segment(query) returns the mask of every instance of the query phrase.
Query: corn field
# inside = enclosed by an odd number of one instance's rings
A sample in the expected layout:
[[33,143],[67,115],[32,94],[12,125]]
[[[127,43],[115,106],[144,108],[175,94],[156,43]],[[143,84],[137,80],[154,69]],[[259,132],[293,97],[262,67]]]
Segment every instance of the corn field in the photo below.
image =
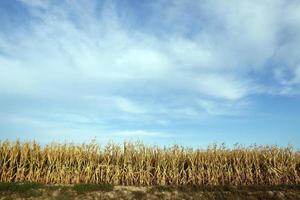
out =
[[211,146],[204,150],[200,149],[185,148],[177,145],[170,147],[147,146],[140,143],[126,143],[119,145],[110,143],[102,147],[95,143],[77,145],[73,144],[58,144],[54,143],[42,146],[35,142],[5,141],[0,141],[0,182],[23,182],[25,181],[52,184],[97,183],[107,183],[117,185],[133,185],[137,186],[164,185],[252,185],[266,184],[268,185],[289,184],[300,184],[300,155],[299,151],[295,151],[291,148],[281,148],[273,146],[236,147],[232,149],[225,148],[224,146]]

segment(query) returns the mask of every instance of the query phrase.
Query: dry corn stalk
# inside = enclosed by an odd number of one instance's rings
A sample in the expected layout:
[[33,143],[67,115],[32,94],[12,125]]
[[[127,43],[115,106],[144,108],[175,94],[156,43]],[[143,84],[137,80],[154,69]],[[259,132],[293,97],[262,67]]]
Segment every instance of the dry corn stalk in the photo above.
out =
[[269,184],[273,185],[286,184],[300,184],[300,153],[290,148],[281,148],[274,146],[256,146],[247,148],[237,147],[234,149],[228,149],[223,146],[213,146],[205,150],[186,148],[177,145],[167,148],[151,147],[138,143],[124,143],[123,146],[110,143],[103,148],[95,143],[78,145],[70,144],[53,144],[42,147],[37,143],[33,142],[17,142],[2,141],[0,144],[0,182],[28,181],[44,183],[58,183],[62,184],[83,183],[109,183],[119,185],[224,185],[228,184],[235,185]]

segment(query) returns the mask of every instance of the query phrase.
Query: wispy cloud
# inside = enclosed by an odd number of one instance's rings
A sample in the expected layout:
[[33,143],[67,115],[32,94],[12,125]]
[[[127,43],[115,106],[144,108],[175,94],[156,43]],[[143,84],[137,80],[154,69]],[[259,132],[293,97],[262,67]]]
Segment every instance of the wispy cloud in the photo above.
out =
[[[254,104],[251,98],[256,95],[297,95],[300,87],[300,53],[299,49],[300,39],[300,3],[296,1],[279,0],[255,1],[229,1],[205,0],[197,2],[179,0],[167,5],[165,1],[157,1],[136,6],[124,0],[122,7],[114,1],[90,1],[86,2],[70,1],[53,2],[47,1],[19,0],[28,13],[28,26],[12,26],[0,33],[0,93],[4,98],[2,108],[13,104],[15,110],[23,105],[22,112],[3,109],[2,114],[10,113],[10,118],[43,116],[46,121],[53,120],[53,116],[57,113],[62,121],[70,121],[73,127],[76,123],[87,124],[101,124],[116,130],[115,120],[121,123],[119,129],[132,129],[131,123],[137,123],[147,129],[150,125],[174,124],[174,119],[197,119],[206,117],[233,116],[241,114]],[[129,130],[128,135],[154,135],[137,126],[135,130]],[[11,103],[10,98],[20,98]]]
[[165,137],[171,137],[171,134],[169,133],[160,132],[154,131],[136,130],[132,131],[124,131],[111,133],[115,136],[120,137],[130,137],[134,139],[141,139],[145,137],[154,137],[158,138]]

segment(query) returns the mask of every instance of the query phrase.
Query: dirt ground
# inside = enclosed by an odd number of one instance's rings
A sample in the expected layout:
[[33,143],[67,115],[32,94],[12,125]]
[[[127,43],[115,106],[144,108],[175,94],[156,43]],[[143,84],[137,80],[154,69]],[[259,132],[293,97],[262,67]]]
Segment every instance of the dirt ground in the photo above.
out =
[[[110,189],[91,191],[90,187],[85,187],[76,190],[71,187],[51,186],[53,187],[44,187],[34,188],[27,190],[16,190],[10,189],[6,190],[2,189],[0,192],[0,200],[19,200],[23,199],[42,200],[80,200],[84,199],[93,200],[109,200],[113,199],[118,200],[143,199],[158,200],[191,200],[195,199],[204,200],[279,200],[300,200],[300,187],[277,187],[272,190],[270,187],[264,187],[246,188],[238,187],[208,188],[185,188],[163,187],[143,187],[121,186],[116,186]],[[86,191],[82,190],[86,189]]]

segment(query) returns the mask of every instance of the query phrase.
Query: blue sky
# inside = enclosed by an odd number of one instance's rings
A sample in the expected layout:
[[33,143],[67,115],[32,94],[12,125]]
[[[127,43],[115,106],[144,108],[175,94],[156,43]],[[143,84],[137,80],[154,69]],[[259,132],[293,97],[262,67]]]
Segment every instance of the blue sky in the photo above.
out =
[[0,139],[11,139],[36,140],[42,143],[61,141],[83,142],[96,138],[99,142],[131,140],[140,140],[152,144],[167,145],[176,143],[195,147],[224,142],[229,146],[236,143],[247,145],[254,144],[271,144],[300,146],[300,2],[296,0],[248,0],[234,1],[210,0],[188,1],[184,0],[166,1],[158,1],[122,0],[116,1],[0,0]]

